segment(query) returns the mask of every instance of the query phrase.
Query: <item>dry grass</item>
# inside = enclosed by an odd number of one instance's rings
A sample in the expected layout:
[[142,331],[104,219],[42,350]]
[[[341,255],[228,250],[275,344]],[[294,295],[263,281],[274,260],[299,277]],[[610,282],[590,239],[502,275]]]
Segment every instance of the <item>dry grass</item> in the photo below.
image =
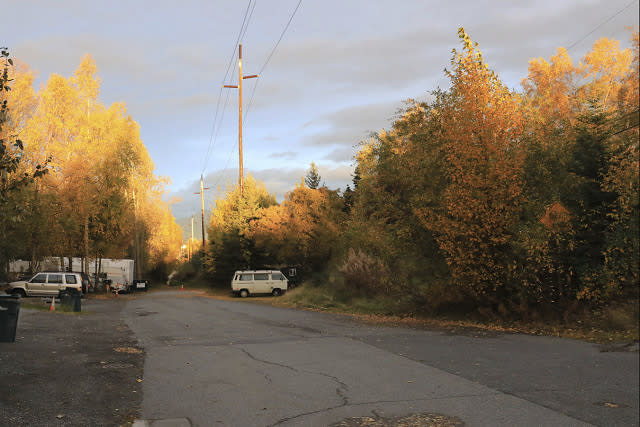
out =
[[383,299],[375,298],[365,302],[360,299],[354,299],[347,302],[337,299],[321,288],[300,287],[279,298],[254,298],[255,301],[277,306],[336,313],[346,315],[364,323],[388,326],[398,326],[431,330],[435,329],[453,333],[483,335],[501,333],[518,333],[569,338],[604,344],[639,341],[638,305],[634,302],[609,307],[597,312],[586,311],[564,320],[549,320],[509,321],[497,319],[488,320],[480,318],[456,319],[445,316],[424,317],[391,315],[387,314],[389,302]]

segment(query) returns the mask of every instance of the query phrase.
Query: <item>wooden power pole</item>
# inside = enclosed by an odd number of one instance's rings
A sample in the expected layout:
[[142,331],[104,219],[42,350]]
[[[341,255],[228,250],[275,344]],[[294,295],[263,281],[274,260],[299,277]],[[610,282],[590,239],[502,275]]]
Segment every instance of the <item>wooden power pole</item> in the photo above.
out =
[[188,247],[189,253],[189,262],[193,261],[192,260],[192,247],[194,235],[194,228],[193,230],[194,223],[194,219],[192,214],[191,219],[191,235],[189,241],[189,249]]
[[206,189],[210,189],[207,187],[203,187],[203,177],[201,173],[200,188],[200,192],[194,193],[195,194],[200,194],[201,198],[201,209],[202,231],[202,250],[204,253],[205,249],[205,235],[204,214],[204,190]]
[[243,167],[243,152],[242,129],[243,116],[242,107],[242,82],[244,79],[257,78],[258,74],[243,76],[242,70],[242,44],[239,44],[238,49],[238,64],[239,76],[238,85],[224,85],[225,88],[237,88],[239,95],[239,133],[238,131],[239,139],[239,182],[238,180],[241,196],[243,195],[243,182],[244,178]]

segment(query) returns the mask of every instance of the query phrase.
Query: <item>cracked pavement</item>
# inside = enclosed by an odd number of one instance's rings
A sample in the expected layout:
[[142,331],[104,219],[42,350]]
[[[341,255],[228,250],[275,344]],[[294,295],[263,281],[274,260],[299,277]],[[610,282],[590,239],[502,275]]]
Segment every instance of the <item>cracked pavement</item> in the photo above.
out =
[[519,335],[498,335],[488,338],[450,335],[442,332],[363,325],[343,316],[278,308],[240,301],[224,301],[203,297],[187,291],[153,293],[128,301],[121,314],[145,351],[143,394],[140,417],[147,420],[186,419],[194,426],[323,426],[360,419],[387,420],[400,419],[409,420],[424,414],[425,419],[455,419],[468,426],[521,426],[638,425],[638,352],[601,352],[595,345],[569,340]]

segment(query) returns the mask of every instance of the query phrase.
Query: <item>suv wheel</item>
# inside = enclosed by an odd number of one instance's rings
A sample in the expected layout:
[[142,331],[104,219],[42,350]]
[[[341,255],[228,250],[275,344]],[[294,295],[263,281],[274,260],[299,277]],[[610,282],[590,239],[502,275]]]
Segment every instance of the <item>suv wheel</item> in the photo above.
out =
[[24,298],[26,297],[26,293],[24,289],[16,289],[12,291],[13,296],[14,295],[17,295],[22,298]]

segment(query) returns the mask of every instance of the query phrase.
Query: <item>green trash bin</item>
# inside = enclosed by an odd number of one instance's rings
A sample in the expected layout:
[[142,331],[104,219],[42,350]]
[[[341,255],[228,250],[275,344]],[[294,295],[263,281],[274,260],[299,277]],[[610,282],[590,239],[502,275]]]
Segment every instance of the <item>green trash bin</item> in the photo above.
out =
[[59,295],[62,305],[70,308],[74,312],[81,312],[81,297],[83,295],[79,292],[61,291]]
[[16,295],[0,295],[0,342],[14,342],[15,340],[18,319],[20,307],[20,298]]

